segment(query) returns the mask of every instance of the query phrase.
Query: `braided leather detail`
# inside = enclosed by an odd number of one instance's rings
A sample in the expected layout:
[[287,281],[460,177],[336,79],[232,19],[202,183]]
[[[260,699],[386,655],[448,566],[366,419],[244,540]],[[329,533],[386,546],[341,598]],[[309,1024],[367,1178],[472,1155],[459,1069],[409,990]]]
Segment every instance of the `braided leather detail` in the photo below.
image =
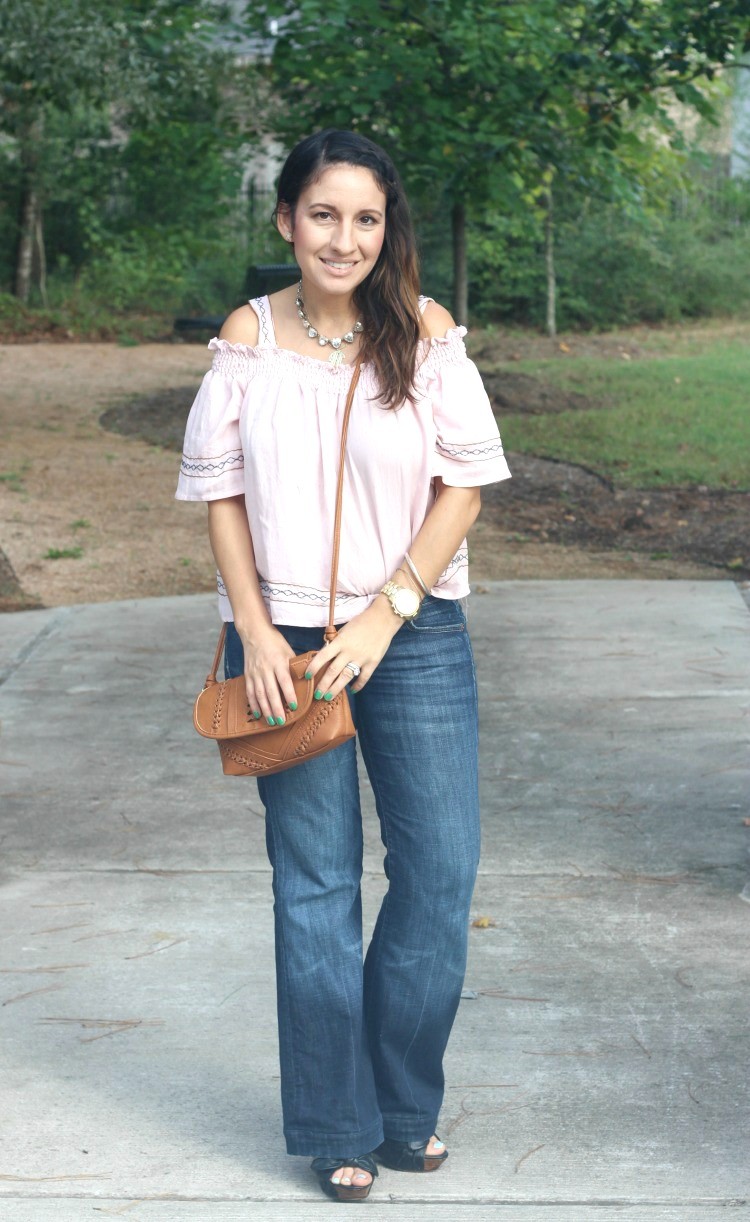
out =
[[227,743],[220,741],[219,746],[222,758],[227,758],[244,767],[247,767],[259,772],[267,770],[268,764],[261,759],[245,751],[238,750]]
[[321,706],[315,718],[307,724],[306,732],[295,749],[294,755],[298,756],[306,753],[319,729],[340,700],[340,696],[331,702],[325,702],[321,701]]
[[221,722],[221,717],[225,694],[225,683],[220,683],[212,718],[212,727],[214,732],[218,732]]

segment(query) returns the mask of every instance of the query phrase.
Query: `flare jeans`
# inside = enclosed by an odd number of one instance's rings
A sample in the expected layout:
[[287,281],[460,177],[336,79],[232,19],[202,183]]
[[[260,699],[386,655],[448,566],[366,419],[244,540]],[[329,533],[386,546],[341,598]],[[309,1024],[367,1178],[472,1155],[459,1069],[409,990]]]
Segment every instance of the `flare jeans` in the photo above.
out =
[[[266,844],[273,871],[276,970],[282,1111],[287,1152],[298,1155],[339,1157],[368,1153],[384,1140],[425,1141],[435,1130],[444,1092],[443,1057],[459,1003],[466,965],[470,905],[479,860],[478,747],[477,687],[472,650],[461,601],[426,596],[416,619],[402,625],[363,691],[349,696],[363,760],[374,794],[385,852],[384,867],[388,885],[364,962],[361,896],[363,838],[355,740],[314,759],[257,781],[266,816]],[[276,625],[297,654],[323,647],[322,628]],[[243,644],[230,623],[225,658],[226,677],[243,674]]]

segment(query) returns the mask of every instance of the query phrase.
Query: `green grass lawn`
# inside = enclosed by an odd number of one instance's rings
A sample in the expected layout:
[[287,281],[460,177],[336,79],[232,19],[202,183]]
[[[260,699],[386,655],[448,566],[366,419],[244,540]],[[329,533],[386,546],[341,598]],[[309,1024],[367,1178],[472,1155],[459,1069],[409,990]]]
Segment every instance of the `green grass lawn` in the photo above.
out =
[[720,337],[691,351],[676,341],[674,353],[625,361],[614,357],[577,357],[569,359],[527,360],[494,366],[532,375],[553,386],[580,393],[601,406],[595,409],[537,416],[505,413],[499,421],[505,448],[580,463],[605,474],[620,486],[705,485],[713,488],[750,489],[750,332],[744,337]]

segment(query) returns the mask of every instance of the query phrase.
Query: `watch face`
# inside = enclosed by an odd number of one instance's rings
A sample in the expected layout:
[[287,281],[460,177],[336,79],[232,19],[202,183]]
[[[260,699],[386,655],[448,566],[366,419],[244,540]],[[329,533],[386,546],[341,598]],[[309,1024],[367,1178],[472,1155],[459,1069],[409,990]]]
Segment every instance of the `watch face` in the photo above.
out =
[[403,588],[399,588],[396,592],[394,598],[396,608],[399,614],[409,617],[413,617],[417,612],[420,605],[420,601],[418,595],[413,591]]

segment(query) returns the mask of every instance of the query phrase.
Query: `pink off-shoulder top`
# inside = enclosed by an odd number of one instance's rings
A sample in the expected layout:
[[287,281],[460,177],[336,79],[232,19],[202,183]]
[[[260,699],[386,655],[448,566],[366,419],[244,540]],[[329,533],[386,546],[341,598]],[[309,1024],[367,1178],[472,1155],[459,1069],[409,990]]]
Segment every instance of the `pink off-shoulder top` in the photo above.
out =
[[[188,418],[176,499],[202,501],[244,495],[261,591],[273,623],[324,627],[328,620],[329,586],[341,426],[353,365],[336,366],[277,346],[268,297],[251,300],[259,321],[259,340],[254,347],[212,338],[213,365],[204,378]],[[455,487],[478,486],[510,478],[496,422],[476,365],[466,355],[464,327],[455,327],[443,337],[420,341],[415,380],[417,399],[394,410],[382,407],[371,367],[363,365],[352,408],[347,443],[335,623],[344,622],[364,611],[399,566],[436,498],[435,476]],[[456,599],[469,595],[467,543],[465,539],[430,592],[436,597]],[[219,606],[223,620],[234,618],[224,584],[218,574]],[[422,310],[430,298],[419,298]]]

